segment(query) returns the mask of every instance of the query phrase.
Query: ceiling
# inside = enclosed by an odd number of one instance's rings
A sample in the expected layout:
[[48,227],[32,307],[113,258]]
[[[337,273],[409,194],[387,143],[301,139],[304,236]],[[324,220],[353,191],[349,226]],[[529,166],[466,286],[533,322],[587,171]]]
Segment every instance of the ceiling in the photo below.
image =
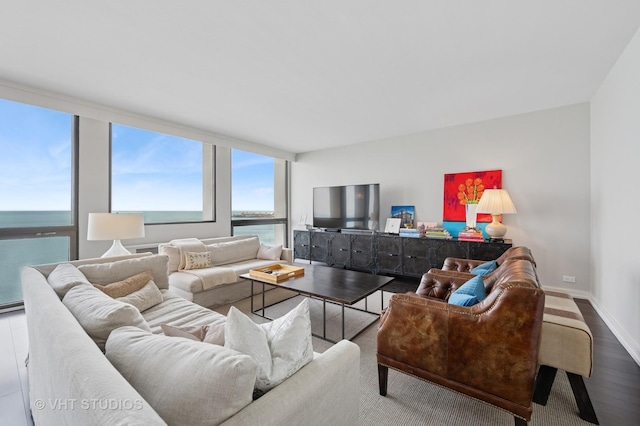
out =
[[240,139],[292,153],[297,153],[385,138],[459,124],[589,101],[640,25],[640,0],[540,0],[529,2],[510,0],[320,0],[241,0],[213,1],[138,0],[132,1],[24,0],[3,2],[0,13],[0,79],[108,107],[149,116]]

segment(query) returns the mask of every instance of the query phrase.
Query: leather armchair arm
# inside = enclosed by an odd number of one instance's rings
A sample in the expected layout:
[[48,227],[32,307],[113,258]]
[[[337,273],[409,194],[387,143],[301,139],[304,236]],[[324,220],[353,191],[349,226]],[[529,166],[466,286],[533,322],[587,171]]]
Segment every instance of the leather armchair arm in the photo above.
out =
[[447,257],[444,261],[443,265],[442,270],[454,271],[463,272],[470,272],[470,270],[486,262],[487,261],[479,260],[467,259],[451,257]]
[[380,322],[377,338],[378,362],[388,366],[434,382],[499,406],[519,412],[523,407],[530,407],[537,364],[544,300],[544,293],[529,281],[511,281],[507,283],[496,285],[483,301],[472,307],[459,307],[442,301],[419,296],[411,293],[394,295]]
[[445,301],[447,301],[450,295],[454,291],[475,275],[453,271],[444,271],[437,269],[432,269],[423,275],[421,281],[416,293],[421,296],[431,297]]

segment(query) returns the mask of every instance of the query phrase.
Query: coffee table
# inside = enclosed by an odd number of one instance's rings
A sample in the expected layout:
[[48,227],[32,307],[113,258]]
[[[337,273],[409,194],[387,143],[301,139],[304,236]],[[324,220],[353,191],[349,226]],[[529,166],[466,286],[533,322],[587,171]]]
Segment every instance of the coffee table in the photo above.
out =
[[[383,287],[395,278],[348,270],[317,265],[301,264],[294,263],[293,265],[303,267],[305,271],[303,276],[291,278],[285,281],[276,283],[259,278],[248,273],[240,275],[241,278],[251,281],[251,294],[253,295],[254,283],[262,283],[262,308],[254,311],[253,296],[251,300],[251,312],[266,319],[272,319],[265,316],[265,285],[269,285],[290,290],[306,296],[317,298],[323,300],[323,334],[315,336],[334,343],[336,342],[326,337],[326,302],[340,305],[342,309],[342,338],[345,339],[345,308],[357,310],[375,315],[375,319],[350,339],[356,337],[377,320],[380,314],[368,310],[366,297],[381,289],[381,308],[383,304]],[[364,299],[366,308],[362,309],[351,306]]]

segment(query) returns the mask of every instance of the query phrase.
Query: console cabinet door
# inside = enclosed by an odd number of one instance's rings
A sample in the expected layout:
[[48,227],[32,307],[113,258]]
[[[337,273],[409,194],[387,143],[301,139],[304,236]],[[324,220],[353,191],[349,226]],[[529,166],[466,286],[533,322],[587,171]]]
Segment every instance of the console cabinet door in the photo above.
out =
[[429,242],[434,240],[398,237],[402,241],[403,251],[402,263],[404,276],[420,277],[430,269],[431,262],[429,256]]
[[373,273],[375,272],[374,253],[374,237],[367,235],[351,235],[351,250],[350,269],[359,270]]
[[469,242],[469,258],[472,259],[483,260],[487,260],[487,261],[496,259],[512,246],[512,244],[504,243],[495,243],[487,242],[483,243],[477,242]]
[[304,231],[294,230],[294,259],[303,259],[310,260],[310,234],[308,231]]
[[379,236],[377,240],[378,241],[377,248],[376,267],[377,273],[400,275],[402,274],[402,241],[399,237],[383,236]]
[[430,249],[430,259],[431,263],[430,268],[442,268],[444,261],[447,257],[464,258],[468,258],[468,252],[469,242],[449,240],[439,240],[433,239]]
[[329,266],[348,268],[350,267],[350,240],[349,235],[338,233],[334,233],[330,241],[330,245],[329,256],[327,262]]
[[329,250],[330,233],[320,232],[312,232],[311,235],[311,250],[310,252],[311,260],[324,263],[327,263]]

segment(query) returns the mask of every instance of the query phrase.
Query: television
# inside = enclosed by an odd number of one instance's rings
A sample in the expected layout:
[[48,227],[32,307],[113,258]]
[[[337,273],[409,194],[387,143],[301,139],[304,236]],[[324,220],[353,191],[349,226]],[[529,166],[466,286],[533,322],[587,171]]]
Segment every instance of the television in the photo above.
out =
[[367,184],[363,185],[356,185],[321,187],[313,187],[313,226],[317,228],[324,228],[330,231],[337,231],[343,229],[368,230],[375,231],[379,230],[379,184]]

